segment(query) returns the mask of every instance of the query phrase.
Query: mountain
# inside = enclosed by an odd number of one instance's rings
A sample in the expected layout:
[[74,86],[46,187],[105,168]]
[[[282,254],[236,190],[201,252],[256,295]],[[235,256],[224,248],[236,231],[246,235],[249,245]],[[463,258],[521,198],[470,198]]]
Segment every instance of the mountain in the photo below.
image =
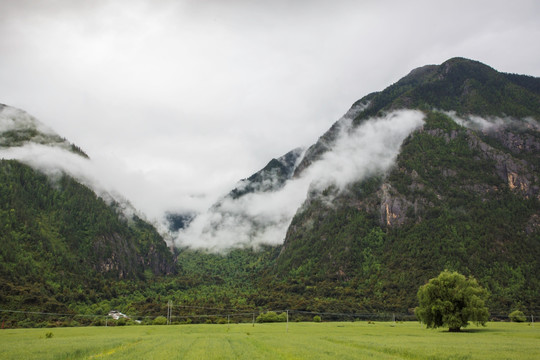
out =
[[[475,276],[491,293],[491,308],[497,312],[516,307],[539,310],[540,281],[537,276],[540,271],[540,186],[539,177],[540,155],[540,79],[527,76],[501,73],[481,63],[457,57],[440,65],[430,65],[415,70],[383,91],[366,96],[352,106],[363,109],[353,119],[355,128],[400,109],[415,109],[424,112],[424,125],[405,138],[393,167],[350,183],[344,190],[330,186],[322,191],[311,192],[292,220],[274,268],[270,273],[287,283],[300,283],[299,296],[319,296],[342,297],[344,293],[369,308],[406,310],[415,307],[417,288],[445,268]],[[339,124],[335,124],[318,142],[308,149],[293,177],[300,177],[336,145],[340,136]],[[329,282],[347,292],[317,292],[317,286]]]
[[[250,301],[258,306],[314,311],[354,312],[381,311],[411,312],[416,305],[416,293],[419,286],[445,269],[475,276],[491,293],[489,306],[493,313],[504,314],[517,307],[539,312],[540,282],[536,275],[540,272],[540,174],[540,79],[524,75],[501,73],[482,63],[462,58],[453,58],[440,65],[429,65],[416,69],[388,88],[363,97],[314,144],[305,151],[293,151],[291,161],[273,160],[263,169],[246,179],[202,216],[195,217],[196,238],[208,249],[228,252],[232,248],[262,249],[259,257],[249,254],[245,263],[224,261],[218,266],[233,274],[235,269],[242,273],[263,259],[267,263],[251,277]],[[179,252],[179,264],[215,262],[215,254],[184,249]],[[184,271],[202,276],[191,264]],[[226,282],[235,283],[232,274]]]
[[[138,216],[126,215],[126,204],[109,195],[93,192],[84,181],[28,155],[51,152],[55,156],[89,162],[82,150],[66,141],[25,113],[5,106],[0,109],[0,156],[11,160],[0,160],[0,285],[0,307],[11,309],[32,309],[49,312],[73,311],[82,314],[107,314],[112,308],[142,318],[166,314],[169,299],[176,304],[175,315],[193,316],[192,321],[217,321],[226,308],[249,314],[264,309],[290,309],[300,321],[312,316],[301,312],[326,312],[325,319],[344,320],[336,314],[410,313],[417,304],[416,295],[419,286],[446,268],[474,276],[491,294],[488,305],[493,316],[502,317],[517,308],[529,314],[540,314],[540,152],[540,78],[502,73],[476,61],[456,57],[439,65],[428,65],[414,70],[384,90],[362,97],[308,149],[297,149],[270,161],[264,168],[240,182],[203,214],[168,214],[171,230],[178,231],[174,255],[154,228]],[[3,320],[33,326],[22,318],[0,314]],[[56,324],[36,317],[34,323],[49,326]]]
[[[94,191],[66,172],[57,168],[45,168],[43,162],[34,167],[26,164],[26,159],[39,158],[48,150],[55,151],[53,156],[78,157],[82,163],[90,161],[82,150],[56,134],[24,111],[1,104],[0,109],[0,204],[0,226],[1,231],[0,259],[1,307],[23,306],[50,312],[62,312],[67,310],[66,306],[75,299],[100,296],[111,296],[117,280],[144,280],[149,277],[171,274],[175,272],[173,255],[155,228],[140,217],[125,214],[126,205],[103,193],[98,196]],[[29,161],[33,166],[40,161]],[[17,154],[24,154],[19,161]]]

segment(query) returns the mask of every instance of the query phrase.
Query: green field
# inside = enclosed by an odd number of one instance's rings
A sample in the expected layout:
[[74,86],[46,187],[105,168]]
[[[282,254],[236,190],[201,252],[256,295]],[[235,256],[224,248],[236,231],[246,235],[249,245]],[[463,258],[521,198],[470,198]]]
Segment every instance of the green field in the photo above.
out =
[[[540,325],[505,323],[490,323],[484,328],[471,327],[464,333],[449,333],[444,330],[427,330],[417,322],[399,323],[383,323],[350,322],[346,323],[290,323],[287,328],[285,323],[264,324],[194,325],[104,327],[57,328],[47,329],[0,329],[0,359],[456,359],[540,359]],[[47,338],[46,333],[52,333],[52,337]]]

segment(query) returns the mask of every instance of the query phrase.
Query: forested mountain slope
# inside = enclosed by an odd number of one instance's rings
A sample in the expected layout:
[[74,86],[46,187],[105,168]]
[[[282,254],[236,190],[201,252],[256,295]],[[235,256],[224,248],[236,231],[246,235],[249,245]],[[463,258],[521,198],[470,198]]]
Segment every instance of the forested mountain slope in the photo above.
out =
[[[392,171],[377,174],[349,185],[345,192],[331,187],[322,192],[312,193],[292,221],[274,271],[283,281],[301,281],[312,294],[315,283],[333,282],[349,289],[349,295],[362,301],[368,307],[405,309],[415,307],[417,287],[444,269],[455,270],[475,276],[492,294],[490,302],[493,309],[503,311],[516,306],[539,309],[540,235],[538,231],[540,216],[539,195],[540,135],[538,121],[540,113],[540,79],[525,76],[502,74],[478,62],[457,58],[438,66],[428,66],[416,70],[389,88],[361,99],[357,104],[369,104],[353,121],[358,124],[389,111],[402,108],[419,109],[425,113],[425,125],[405,139]],[[336,132],[332,129],[309,150],[297,170],[297,176],[332,147]]]
[[[163,239],[152,226],[137,216],[131,217],[123,214],[120,204],[109,198],[98,197],[92,190],[67,174],[57,169],[47,169],[48,175],[19,161],[1,159],[0,164],[0,307],[21,307],[54,312],[66,310],[67,306],[76,299],[84,299],[110,296],[118,279],[140,280],[157,275],[173,274],[175,270],[172,254]],[[20,110],[2,106],[1,112],[2,128],[0,136],[0,147],[10,150],[39,145],[71,152],[86,159],[86,155],[78,148],[47,129],[36,120]]]

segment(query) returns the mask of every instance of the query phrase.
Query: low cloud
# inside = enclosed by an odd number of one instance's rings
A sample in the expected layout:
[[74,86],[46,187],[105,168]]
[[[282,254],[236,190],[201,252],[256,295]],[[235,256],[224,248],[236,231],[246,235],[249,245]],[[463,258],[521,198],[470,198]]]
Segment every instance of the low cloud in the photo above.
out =
[[[353,126],[352,119],[357,112],[348,113],[339,122],[339,135],[331,145],[331,149],[304,171],[300,177],[287,180],[282,187],[271,171],[255,191],[236,198],[225,196],[207,211],[203,212],[192,221],[187,228],[177,234],[173,244],[181,247],[186,246],[220,251],[237,247],[257,247],[263,244],[277,245],[283,242],[288,227],[297,210],[301,207],[310,191],[321,191],[330,186],[343,190],[349,183],[363,179],[372,174],[386,171],[392,166],[404,138],[423,123],[423,113],[411,110],[404,110],[391,113],[383,117],[371,119],[358,126]],[[165,189],[161,189],[140,174],[130,171],[117,160],[106,158],[89,159],[67,150],[69,143],[38,144],[32,141],[15,147],[0,148],[0,158],[18,160],[46,174],[54,181],[64,174],[68,174],[90,188],[106,201],[118,203],[122,212],[129,217],[135,214],[145,217],[134,209],[142,210],[169,240],[169,235],[165,226],[156,220],[163,217],[167,209],[162,204],[179,201],[184,203],[186,211],[212,199],[182,198],[170,193],[165,201]],[[34,129],[57,138],[54,132],[23,111],[5,106],[0,113],[0,132],[15,130]],[[294,159],[297,164],[301,159],[303,150],[297,149]],[[239,182],[240,187],[246,184]],[[275,191],[260,191],[270,189]]]
[[484,117],[473,115],[458,116],[455,111],[443,112],[458,124],[467,128],[484,132],[494,131],[502,127],[511,126],[518,126],[535,129],[540,129],[540,124],[535,119],[531,118],[518,119],[510,117],[502,117],[492,116]]
[[271,192],[257,192],[248,194],[236,199],[227,196],[206,212],[201,214],[185,229],[178,233],[175,244],[181,247],[185,246],[220,251],[237,247],[257,247],[263,244],[277,245],[282,243],[292,219],[305,200],[309,191],[317,190],[321,191],[330,186],[334,186],[343,191],[348,184],[365,178],[373,174],[387,171],[394,163],[403,140],[413,131],[422,125],[424,113],[413,110],[401,110],[389,114],[383,117],[370,119],[355,127],[349,117],[340,120],[339,136],[330,150],[319,160],[315,162],[298,178],[291,179],[279,190]]
[[48,135],[56,135],[56,133],[50,128],[38,121],[32,116],[25,112],[15,108],[1,104],[0,105],[0,134],[4,132],[13,131],[18,131],[26,129],[35,129],[41,133]]
[[28,143],[23,146],[18,147],[0,148],[0,159],[7,159],[16,160],[28,165],[37,170],[47,175],[53,184],[65,174],[69,175],[91,189],[100,197],[110,204],[115,201],[118,205],[120,210],[129,218],[136,213],[134,207],[119,193],[115,191],[98,177],[101,172],[98,164],[77,154],[68,151],[61,146],[55,146],[31,143]]

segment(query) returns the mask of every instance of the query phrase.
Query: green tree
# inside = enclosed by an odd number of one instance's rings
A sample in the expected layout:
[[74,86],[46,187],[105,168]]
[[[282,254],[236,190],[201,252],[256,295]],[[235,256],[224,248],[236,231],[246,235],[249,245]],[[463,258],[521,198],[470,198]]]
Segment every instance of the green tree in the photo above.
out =
[[469,321],[473,321],[478,325],[484,326],[489,317],[488,309],[485,305],[488,295],[487,291],[479,285],[477,281],[472,277],[467,278],[463,275],[456,272],[450,272],[446,270],[440,273],[438,277],[432,279],[426,284],[420,287],[418,294],[419,305],[415,310],[416,316],[429,328],[448,327],[450,332],[458,332],[462,327],[466,327]]

